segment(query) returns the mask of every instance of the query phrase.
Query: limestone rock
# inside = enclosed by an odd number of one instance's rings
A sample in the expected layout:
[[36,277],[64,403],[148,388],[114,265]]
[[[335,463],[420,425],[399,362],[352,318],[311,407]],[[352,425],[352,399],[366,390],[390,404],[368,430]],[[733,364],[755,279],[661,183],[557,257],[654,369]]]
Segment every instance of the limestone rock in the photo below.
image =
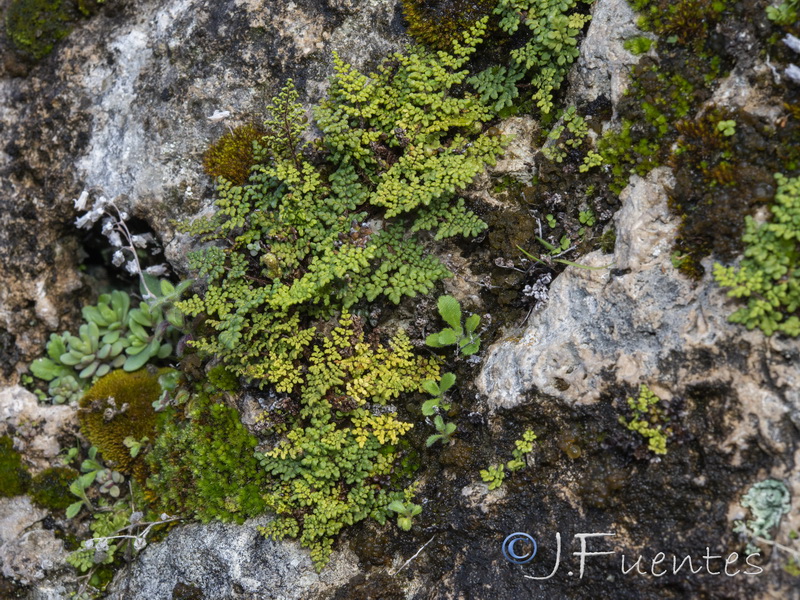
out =
[[47,511],[33,505],[27,495],[10,498],[0,498],[0,572],[2,576],[26,585],[42,580],[48,573],[55,570],[64,564],[65,551],[62,541],[56,538],[53,531],[41,528],[41,522],[47,515]]
[[55,458],[62,450],[62,441],[69,438],[73,440],[78,428],[75,407],[59,405],[44,405],[39,403],[35,395],[19,386],[0,389],[0,435],[10,434],[14,437],[17,448],[25,457],[26,463],[35,470],[40,470],[52,465]]
[[294,542],[274,542],[266,539],[256,530],[257,526],[265,524],[269,519],[261,518],[249,521],[241,526],[216,522],[207,525],[193,524],[180,527],[169,534],[166,539],[145,549],[129,569],[121,571],[113,582],[108,595],[108,600],[150,600],[173,597],[175,588],[193,588],[204,598],[271,598],[283,600],[297,600],[310,598],[323,591],[344,583],[359,572],[353,557],[342,553],[335,553],[331,562],[322,573],[317,574],[307,552]]
[[592,101],[602,95],[609,99],[616,106],[628,84],[627,70],[629,66],[638,62],[639,58],[624,49],[623,43],[628,39],[644,35],[635,25],[637,16],[626,0],[610,0],[595,3],[588,31],[581,47],[581,54],[569,75],[570,93],[583,101]]

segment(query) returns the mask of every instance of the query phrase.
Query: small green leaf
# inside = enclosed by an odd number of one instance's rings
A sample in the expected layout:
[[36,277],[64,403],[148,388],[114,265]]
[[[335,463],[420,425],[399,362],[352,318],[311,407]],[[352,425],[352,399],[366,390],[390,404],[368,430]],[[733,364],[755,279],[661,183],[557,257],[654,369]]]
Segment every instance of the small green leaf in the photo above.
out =
[[426,345],[434,348],[438,348],[443,347],[439,340],[439,333],[434,333],[426,336]]
[[438,333],[438,343],[442,346],[446,346],[455,344],[457,340],[457,335],[455,331],[451,328],[447,328]]
[[64,367],[57,365],[51,360],[47,358],[40,358],[32,362],[30,368],[31,372],[38,378],[46,381],[50,381],[61,375],[63,375]]
[[144,366],[150,357],[148,353],[144,351],[141,351],[134,355],[127,358],[123,366],[123,369],[128,372],[136,371]]
[[75,517],[80,511],[84,503],[83,501],[79,501],[69,505],[66,510],[66,518],[70,519]]
[[455,384],[456,378],[455,374],[449,372],[442,375],[440,387],[440,393],[442,394],[451,388]]
[[434,396],[437,396],[441,394],[441,390],[435,381],[431,380],[424,380],[422,384],[423,389],[428,393]]
[[442,436],[438,434],[433,434],[428,437],[426,441],[426,447],[431,447],[437,441],[442,438]]
[[480,323],[480,316],[477,314],[473,314],[465,320],[465,328],[468,333],[472,333],[476,330]]
[[436,398],[425,401],[422,405],[421,413],[425,416],[430,416],[435,414],[435,410],[440,404],[439,398]]
[[461,329],[461,309],[457,300],[453,296],[445,295],[439,297],[437,305],[443,320],[455,330]]
[[480,340],[475,340],[461,348],[461,354],[465,356],[469,356],[473,355],[479,351],[480,344]]

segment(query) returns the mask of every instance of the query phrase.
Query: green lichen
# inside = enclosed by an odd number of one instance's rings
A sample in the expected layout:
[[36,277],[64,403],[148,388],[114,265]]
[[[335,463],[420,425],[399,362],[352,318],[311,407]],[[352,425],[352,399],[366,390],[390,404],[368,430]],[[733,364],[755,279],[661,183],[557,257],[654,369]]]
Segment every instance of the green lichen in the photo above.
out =
[[770,221],[761,224],[751,217],[746,218],[744,241],[746,246],[743,259],[739,267],[714,264],[714,277],[720,285],[731,288],[727,295],[746,300],[748,305],[739,309],[730,316],[731,321],[745,325],[748,329],[759,328],[768,336],[778,332],[793,336],[800,336],[800,177],[788,178],[781,174],[775,174],[778,186],[771,209]]
[[53,467],[44,470],[33,477],[30,489],[30,494],[34,502],[43,507],[55,510],[63,510],[73,503],[74,498],[69,489],[71,484],[79,475],[76,470],[66,467]]
[[21,461],[21,455],[13,449],[13,441],[9,436],[5,435],[0,437],[0,497],[11,497],[25,494],[30,484],[30,476],[27,470],[23,465]]
[[754,553],[758,551],[755,541],[759,538],[763,540],[772,540],[773,531],[779,526],[782,516],[790,511],[790,494],[788,489],[782,481],[769,479],[753,484],[743,496],[740,504],[745,508],[750,509],[753,519],[745,521],[734,521],[734,532],[744,535],[748,541],[747,553]]

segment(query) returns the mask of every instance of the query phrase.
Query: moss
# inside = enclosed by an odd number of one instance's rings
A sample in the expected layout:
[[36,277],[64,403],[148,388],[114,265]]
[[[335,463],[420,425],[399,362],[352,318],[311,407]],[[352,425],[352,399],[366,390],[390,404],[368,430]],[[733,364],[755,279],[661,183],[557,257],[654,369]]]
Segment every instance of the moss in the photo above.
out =
[[726,7],[726,0],[634,0],[630,3],[635,9],[642,12],[638,24],[642,28],[659,34],[665,37],[667,41],[693,45],[695,49],[701,49],[710,31],[712,31]]
[[72,22],[76,16],[72,3],[65,0],[13,0],[7,10],[5,22],[7,34],[17,50],[37,60],[42,58],[50,53],[57,42],[67,36],[72,28]]
[[147,459],[153,475],[147,480],[148,496],[159,508],[171,514],[189,514],[205,522],[215,519],[241,522],[264,511],[266,505],[261,492],[265,485],[266,476],[253,454],[257,441],[241,424],[237,411],[216,401],[204,393],[198,393],[187,405],[185,415],[173,410],[167,411],[161,419],[155,444]]
[[100,379],[85,393],[80,402],[78,415],[82,432],[91,443],[97,447],[108,465],[125,474],[132,474],[140,483],[146,479],[147,469],[141,452],[136,458],[131,457],[130,450],[123,442],[129,435],[138,441],[145,437],[153,439],[155,432],[156,414],[151,404],[158,400],[162,390],[158,378],[162,371],[142,369],[133,373],[117,370]]
[[402,0],[403,11],[408,24],[409,34],[420,42],[441,50],[449,50],[454,40],[459,39],[461,35],[481,18],[491,14],[496,4],[496,0]]
[[75,499],[69,489],[72,482],[79,477],[79,473],[74,469],[66,467],[53,467],[45,470],[35,476],[32,481],[30,491],[33,501],[45,508],[56,510],[66,509]]
[[210,146],[203,157],[203,164],[205,172],[213,178],[221,177],[236,185],[241,185],[247,182],[250,173],[250,169],[256,162],[254,155],[253,143],[260,140],[265,133],[263,129],[253,124],[246,124],[235,128],[224,135]]
[[600,238],[599,245],[600,243],[600,249],[606,254],[611,254],[614,252],[617,236],[615,227],[611,226],[604,232]]
[[[675,251],[680,258],[678,268],[687,276],[699,278],[705,271],[699,262],[710,253],[724,260],[731,260],[741,252],[745,218],[770,199],[774,193],[775,185],[772,172],[780,166],[774,154],[765,152],[765,148],[772,145],[774,136],[767,123],[742,111],[732,111],[713,108],[699,118],[678,122],[675,129],[681,134],[676,143],[676,149],[670,161],[677,182],[669,196],[670,208],[682,218],[675,244]],[[725,120],[734,120],[737,125],[733,135],[725,136],[719,129],[719,123]]]
[[636,55],[647,53],[653,45],[653,40],[643,36],[633,38],[629,39],[624,42],[623,47],[630,52]]
[[238,379],[234,374],[229,371],[222,365],[219,365],[212,368],[208,373],[207,377],[209,382],[217,389],[221,391],[236,391],[239,387]]
[[13,449],[13,441],[8,435],[0,437],[0,497],[11,497],[21,495],[27,491],[30,481],[30,475],[21,462],[21,455]]

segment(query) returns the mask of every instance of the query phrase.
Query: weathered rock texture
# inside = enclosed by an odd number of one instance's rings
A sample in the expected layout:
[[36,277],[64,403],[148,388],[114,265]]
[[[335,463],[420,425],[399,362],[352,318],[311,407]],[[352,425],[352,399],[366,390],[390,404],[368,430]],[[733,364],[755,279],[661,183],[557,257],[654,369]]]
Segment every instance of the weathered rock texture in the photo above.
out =
[[42,527],[42,522],[47,516],[47,511],[32,505],[26,495],[12,498],[0,498],[0,567],[2,576],[15,580],[23,585],[35,584],[44,579],[47,574],[64,565],[65,551],[63,541],[56,538],[53,531]]
[[[660,550],[694,555],[742,546],[732,533],[732,519],[746,516],[737,501],[750,484],[771,475],[788,482],[797,507],[800,413],[799,344],[746,331],[726,321],[733,304],[707,277],[698,284],[683,279],[671,265],[670,254],[677,223],[665,204],[670,171],[661,169],[631,182],[615,220],[618,238],[613,258],[595,253],[580,258],[581,264],[614,266],[596,271],[569,268],[552,283],[549,302],[523,328],[488,349],[477,383],[481,396],[476,400],[468,381],[459,381],[459,436],[425,472],[423,516],[410,533],[364,524],[341,535],[332,564],[318,576],[305,552],[292,542],[276,544],[258,535],[255,520],[243,526],[187,524],[154,543],[114,580],[110,596],[117,599],[406,598],[665,598],[798,597],[793,581],[782,569],[786,556],[770,561],[763,578],[620,577],[618,562],[599,563],[582,582],[565,574],[575,562],[548,581],[534,581],[554,559],[554,532],[563,534],[562,558],[572,560],[574,532],[617,532],[605,548],[654,556]],[[202,151],[229,127],[259,118],[268,97],[290,76],[311,102],[326,88],[332,49],[357,66],[370,66],[405,40],[398,5],[393,0],[300,0],[292,3],[245,0],[153,0],[106,8],[80,26],[46,59],[33,67],[7,58],[0,70],[0,381],[13,381],[42,350],[50,332],[71,328],[89,293],[89,278],[77,268],[82,261],[92,279],[104,278],[97,236],[75,231],[72,201],[83,189],[114,199],[161,239],[168,259],[178,271],[185,267],[186,238],[175,235],[170,221],[209,209],[212,187],[200,168]],[[49,517],[23,497],[0,500],[0,558],[4,578],[30,584],[29,599],[68,598],[61,541],[44,525]],[[638,34],[634,14],[624,0],[596,0],[581,56],[571,73],[568,100],[586,104],[602,96],[616,104],[627,85],[627,67],[638,59],[623,49],[623,41]],[[15,386],[0,392],[0,433],[11,433],[31,469],[43,468],[62,448],[75,425],[71,408],[39,406],[31,394]],[[661,462],[635,459],[615,410],[643,382],[665,399],[687,403],[680,437]],[[493,172],[529,184],[536,172],[538,123],[520,116],[497,126],[518,136]],[[478,479],[478,470],[507,459],[521,427],[534,427],[541,440],[530,467],[492,493]],[[768,116],[770,107],[744,75],[765,69],[754,55],[719,89],[715,100]],[[542,561],[527,570],[506,563],[498,550],[505,536],[514,531],[529,531],[540,537]],[[471,274],[475,265],[455,253],[445,259],[463,277],[444,288],[466,299],[477,299],[486,282]],[[780,526],[779,543],[800,526],[796,507]],[[487,176],[472,194],[492,206]],[[207,119],[218,109],[232,114],[222,123]],[[565,445],[576,444],[581,455],[567,459]],[[753,35],[736,37],[746,55]],[[8,55],[8,43],[0,32],[0,50]],[[431,314],[432,299],[419,302]]]
[[107,598],[115,600],[149,600],[159,598],[172,598],[176,594],[194,589],[204,598],[257,598],[281,600],[298,600],[324,596],[325,592],[344,583],[359,571],[352,558],[337,552],[330,564],[321,574],[317,574],[307,552],[292,542],[278,543],[266,540],[255,528],[267,522],[264,518],[250,521],[241,526],[216,523],[208,525],[188,525],[171,532],[164,541],[151,546],[144,551],[130,570],[116,579]]
[[[84,190],[113,199],[135,217],[145,220],[166,246],[175,236],[169,220],[194,215],[210,198],[211,182],[201,171],[202,152],[229,127],[260,118],[271,95],[291,76],[309,101],[320,98],[331,72],[331,51],[335,48],[348,63],[367,68],[398,47],[404,38],[397,7],[390,0],[269,2],[246,0],[175,0],[168,2],[139,2],[111,8],[80,24],[53,53],[22,76],[18,63],[0,65],[0,256],[4,272],[0,295],[0,381],[16,382],[18,372],[40,352],[50,332],[69,328],[88,295],[78,264],[103,264],[91,237],[77,232],[72,224],[76,215],[71,202]],[[186,263],[182,245],[169,250],[168,257],[179,268]],[[222,123],[207,120],[216,110],[230,110],[231,116]],[[11,55],[8,39],[0,32],[0,53]]]
[[19,386],[0,389],[0,435],[10,435],[14,440],[16,449],[24,455],[27,466],[35,472],[49,467],[64,448],[65,444],[72,445],[78,432],[78,426],[75,409],[68,406],[58,406],[40,405],[35,395]]

